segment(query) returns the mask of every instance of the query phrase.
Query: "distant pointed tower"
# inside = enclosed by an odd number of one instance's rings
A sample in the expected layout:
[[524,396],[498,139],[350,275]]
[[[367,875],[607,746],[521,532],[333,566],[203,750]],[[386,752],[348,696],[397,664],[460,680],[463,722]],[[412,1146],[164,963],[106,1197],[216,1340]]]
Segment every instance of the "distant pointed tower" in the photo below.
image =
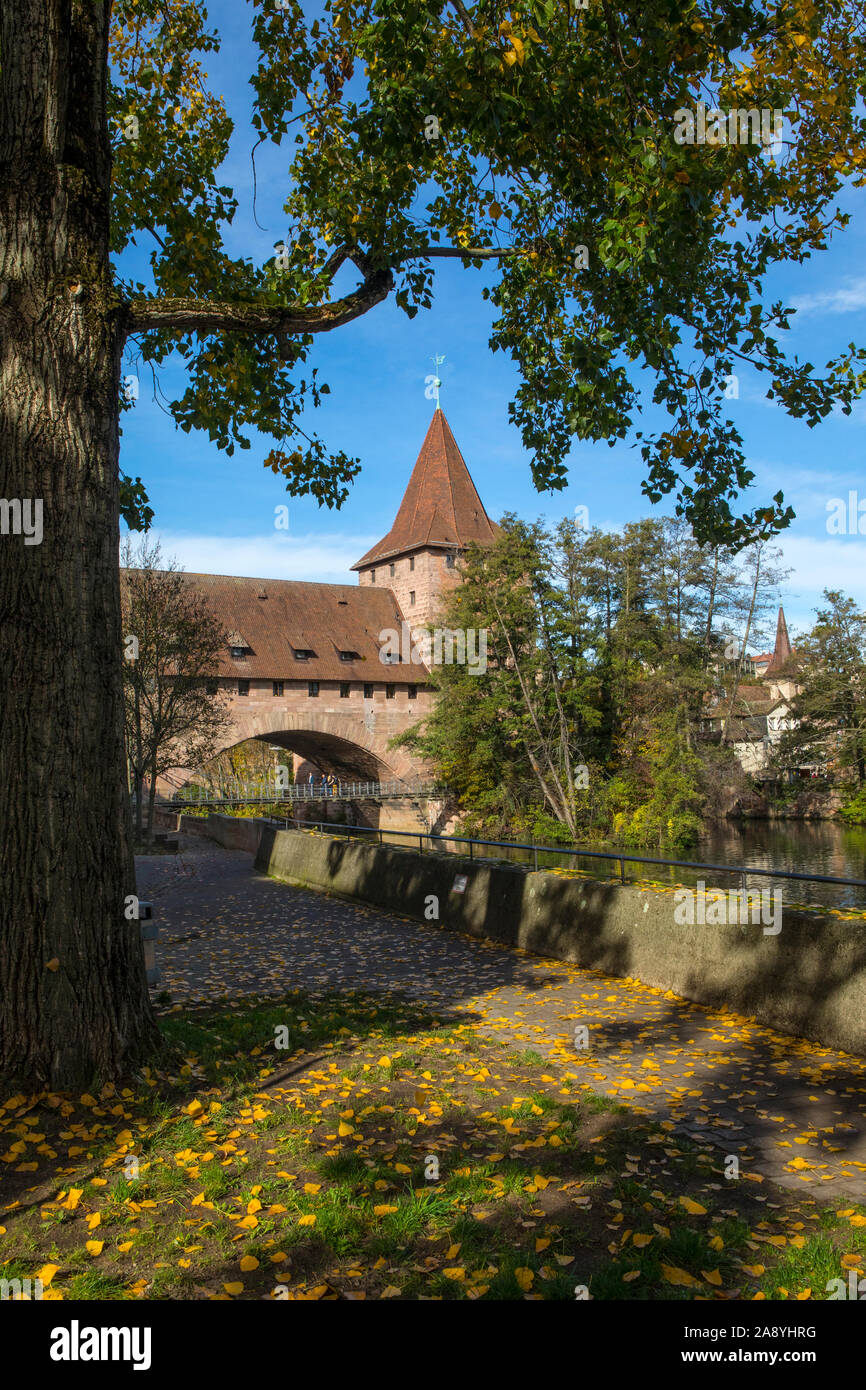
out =
[[793,653],[788,634],[783,608],[780,606],[778,611],[777,626],[774,650],[772,658],[764,674],[769,676],[778,674],[790,659]]
[[768,683],[772,697],[789,700],[796,694],[799,688],[796,678],[796,669],[795,653],[789,639],[783,608],[779,607],[775,644],[772,657],[762,677]]
[[499,529],[486,512],[442,410],[437,406],[391,530],[351,568],[358,571],[360,585],[382,585],[393,590],[407,622],[420,626],[438,619],[441,594],[458,581],[457,558],[469,543],[491,544]]

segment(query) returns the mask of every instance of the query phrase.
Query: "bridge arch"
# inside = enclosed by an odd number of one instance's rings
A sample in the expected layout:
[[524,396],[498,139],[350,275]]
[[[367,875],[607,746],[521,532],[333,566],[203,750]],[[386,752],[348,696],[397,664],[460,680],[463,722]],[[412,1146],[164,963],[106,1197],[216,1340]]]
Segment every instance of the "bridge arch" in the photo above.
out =
[[[346,780],[381,782],[399,781],[412,785],[429,778],[429,770],[406,750],[389,748],[388,739],[401,730],[392,726],[386,734],[375,726],[382,722],[372,715],[367,719],[354,715],[306,709],[294,710],[284,708],[239,710],[234,707],[231,727],[227,730],[221,752],[249,739],[263,740],[283,748],[312,763],[324,773]],[[164,780],[176,788],[193,775],[194,769],[178,766],[170,771]]]

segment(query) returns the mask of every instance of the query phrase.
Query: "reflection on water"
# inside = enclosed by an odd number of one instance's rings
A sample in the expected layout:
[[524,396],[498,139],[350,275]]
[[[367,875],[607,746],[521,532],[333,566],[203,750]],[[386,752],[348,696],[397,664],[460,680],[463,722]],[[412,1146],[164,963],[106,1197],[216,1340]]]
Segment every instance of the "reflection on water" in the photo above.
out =
[[[719,863],[735,863],[802,873],[813,873],[866,880],[866,826],[849,827],[833,822],[744,820],[727,822],[715,827],[701,838],[700,851],[693,857]],[[788,882],[784,888],[785,897],[791,900],[810,901],[841,907],[866,907],[866,888],[824,884],[800,884]]]
[[[708,829],[694,848],[681,854],[681,858],[721,865],[743,866],[866,880],[866,827],[848,827],[834,822],[732,820]],[[801,882],[751,875],[745,880],[748,889],[779,888],[783,903],[814,903],[841,908],[866,908],[866,887]],[[620,876],[620,864],[553,852],[549,853],[475,846],[472,855],[523,863],[537,861],[538,868],[577,867],[600,877]],[[703,879],[707,888],[740,888],[740,876],[681,868],[667,870],[662,866],[644,866],[626,862],[625,871],[629,880],[644,876],[657,881],[692,885]],[[439,840],[436,836],[424,844],[462,854],[468,853],[468,846]],[[615,852],[617,845],[603,847],[609,852]],[[669,857],[663,853],[659,856],[644,852],[649,857]]]

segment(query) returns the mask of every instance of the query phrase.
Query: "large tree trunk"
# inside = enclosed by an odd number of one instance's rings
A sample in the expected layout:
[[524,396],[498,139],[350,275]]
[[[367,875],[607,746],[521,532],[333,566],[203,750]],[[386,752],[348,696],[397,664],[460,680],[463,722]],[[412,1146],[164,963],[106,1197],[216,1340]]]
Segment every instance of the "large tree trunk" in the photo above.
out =
[[124,321],[112,287],[108,256],[110,154],[105,111],[109,1],[96,0],[1,0],[0,19],[0,491],[5,498],[42,499],[43,543],[27,545],[19,534],[0,539],[0,1073],[32,1088],[68,1089],[120,1074],[153,1049],[157,1035],[146,983],[138,922],[124,918],[124,898],[135,891],[125,784],[121,681],[122,640],[119,585],[118,400]]

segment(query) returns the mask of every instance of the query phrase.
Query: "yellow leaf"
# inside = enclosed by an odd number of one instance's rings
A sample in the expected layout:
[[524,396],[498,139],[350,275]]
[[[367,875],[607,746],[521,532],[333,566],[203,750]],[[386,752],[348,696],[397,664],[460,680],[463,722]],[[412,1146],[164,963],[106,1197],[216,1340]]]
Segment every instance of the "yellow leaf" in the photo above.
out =
[[304,1186],[304,1190],[307,1194],[312,1195],[318,1193],[321,1189],[322,1184],[306,1183]]
[[355,1127],[351,1124],[341,1121],[338,1127],[338,1137],[345,1137],[353,1133]]
[[841,1260],[842,1267],[846,1269],[857,1269],[861,1264],[863,1258],[861,1255],[849,1253],[844,1255]]
[[382,1204],[374,1207],[374,1215],[379,1216],[385,1216],[397,1211],[398,1207],[394,1205]]
[[87,1216],[86,1223],[89,1230],[95,1229],[101,1223],[101,1215],[97,1211]]
[[704,1279],[709,1283],[715,1286],[721,1286],[722,1280],[719,1270],[708,1271],[702,1270],[701,1272]]
[[748,1274],[753,1277],[760,1277],[765,1271],[765,1266],[762,1264],[755,1264],[751,1265],[747,1264],[743,1264],[742,1269]]
[[394,1167],[396,1172],[403,1174],[411,1174],[411,1168],[401,1163],[395,1163]]
[[625,1282],[630,1282],[639,1277],[641,1272],[640,1270],[634,1270],[626,1272],[622,1276],[622,1280]]
[[531,1269],[524,1267],[517,1267],[514,1272],[516,1281],[521,1289],[526,1292],[531,1288],[534,1282],[534,1274]]
[[444,1258],[449,1261],[455,1260],[460,1250],[460,1243],[456,1244],[452,1244],[446,1253]]
[[535,1249],[536,1253],[539,1253],[548,1247],[551,1243],[550,1238],[538,1237],[535,1242]]
[[636,1233],[633,1237],[632,1244],[638,1248],[645,1248],[654,1238],[652,1235],[641,1233]]
[[244,1286],[243,1281],[231,1281],[233,1282],[224,1283],[223,1287],[227,1293],[233,1296],[238,1295],[243,1292]]
[[50,1263],[43,1266],[36,1274],[36,1278],[41,1281],[43,1288],[49,1287],[59,1267],[59,1266]]
[[191,1102],[186,1108],[186,1112],[189,1116],[194,1117],[198,1116],[203,1112],[203,1108],[200,1102],[196,1099]]
[[311,1226],[315,1225],[317,1219],[315,1214],[309,1214],[301,1217],[298,1222],[298,1226]]
[[246,1209],[248,1215],[253,1215],[262,1209],[262,1203],[256,1198],[252,1198],[248,1203]]
[[100,1240],[90,1240],[85,1243],[85,1247],[90,1255],[94,1257],[100,1255],[104,1247],[104,1242]]
[[276,1251],[269,1256],[269,1261],[276,1264],[284,1262],[288,1258],[285,1252],[281,1251]]
[[687,1197],[681,1196],[679,1200],[681,1204],[688,1213],[695,1215],[701,1215],[706,1214],[706,1208],[700,1204]]
[[796,1294],[797,1301],[805,1301],[811,1299],[811,1288],[807,1288]]
[[660,1267],[664,1278],[669,1284],[693,1287],[698,1286],[699,1282],[686,1271],[678,1267],[671,1266],[666,1264],[661,1264]]
[[59,967],[59,959],[55,957],[45,963],[45,968],[53,972],[57,971]]
[[391,1059],[387,1056],[383,1056],[378,1059],[377,1065],[380,1067],[387,1068],[391,1067]]
[[465,1277],[465,1268],[461,1267],[452,1267],[450,1268],[444,1268],[442,1272],[445,1277],[455,1281],[462,1281]]
[[128,1253],[132,1247],[133,1243],[131,1240],[123,1243],[119,1244],[117,1248],[120,1253]]
[[240,1271],[245,1272],[253,1271],[259,1267],[259,1260],[255,1257],[251,1255],[244,1255],[239,1262]]
[[65,1202],[61,1204],[67,1210],[72,1211],[76,1209],[83,1193],[83,1189],[76,1189],[72,1188],[69,1192]]

